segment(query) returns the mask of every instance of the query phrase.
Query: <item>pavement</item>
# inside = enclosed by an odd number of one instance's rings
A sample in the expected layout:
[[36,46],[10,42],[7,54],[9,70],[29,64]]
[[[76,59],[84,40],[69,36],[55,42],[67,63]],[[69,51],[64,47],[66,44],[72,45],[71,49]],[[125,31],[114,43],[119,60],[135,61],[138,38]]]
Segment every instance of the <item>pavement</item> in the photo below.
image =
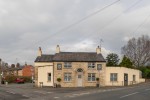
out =
[[[133,86],[123,87],[107,87],[93,88],[95,87],[89,88],[52,88],[46,87],[42,88],[38,88],[34,87],[34,85],[30,83],[27,83],[23,84],[17,84],[1,85],[0,88],[0,100],[57,100],[78,100],[110,100],[108,99],[115,100],[121,100],[119,99],[128,100],[134,100],[134,98],[132,99],[126,99],[135,95],[140,95],[138,96],[146,99],[139,99],[139,100],[148,100],[150,100],[146,98],[150,98],[150,83],[146,83]],[[149,93],[149,95],[145,94],[148,93]],[[137,98],[136,100],[138,100]]]

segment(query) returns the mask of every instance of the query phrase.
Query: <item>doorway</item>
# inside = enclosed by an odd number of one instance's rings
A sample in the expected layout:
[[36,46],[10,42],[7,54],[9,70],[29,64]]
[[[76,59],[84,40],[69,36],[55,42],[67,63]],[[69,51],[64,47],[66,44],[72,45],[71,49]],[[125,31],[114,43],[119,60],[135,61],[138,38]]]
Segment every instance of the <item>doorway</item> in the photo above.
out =
[[77,87],[82,87],[83,85],[83,71],[80,67],[78,70],[77,68]]
[[128,86],[128,74],[124,73],[124,86]]

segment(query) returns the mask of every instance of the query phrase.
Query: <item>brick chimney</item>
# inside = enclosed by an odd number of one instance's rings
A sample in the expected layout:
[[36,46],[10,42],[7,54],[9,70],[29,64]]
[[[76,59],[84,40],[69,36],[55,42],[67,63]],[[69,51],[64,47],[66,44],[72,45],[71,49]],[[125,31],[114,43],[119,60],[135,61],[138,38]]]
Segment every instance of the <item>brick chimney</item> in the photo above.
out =
[[38,56],[41,56],[42,55],[42,51],[41,47],[39,47],[38,54]]
[[98,46],[96,49],[97,54],[100,54],[101,52],[101,48]]
[[60,53],[60,48],[58,44],[56,48],[56,53]]

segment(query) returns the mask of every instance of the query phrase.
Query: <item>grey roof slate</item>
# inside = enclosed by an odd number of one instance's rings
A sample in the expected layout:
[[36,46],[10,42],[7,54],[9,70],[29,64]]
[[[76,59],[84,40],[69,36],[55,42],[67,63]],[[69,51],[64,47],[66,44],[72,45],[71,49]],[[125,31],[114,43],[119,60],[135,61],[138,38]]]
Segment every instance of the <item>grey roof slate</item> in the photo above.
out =
[[38,56],[35,61],[36,62],[54,62],[52,61],[61,62],[106,62],[103,56],[101,55],[103,54],[98,54],[94,52],[59,52],[61,53],[57,53],[54,55],[46,55]]
[[53,56],[55,55],[40,55],[42,56],[38,56],[35,61],[36,62],[52,62],[53,60]]
[[59,52],[61,53],[56,53],[53,59],[55,61],[64,61],[62,62],[69,61],[82,62],[86,61],[84,62],[91,62],[89,61],[94,62],[92,61],[96,62],[100,62],[98,61],[103,62],[105,62],[105,60],[102,55],[103,54],[98,54],[94,52]]

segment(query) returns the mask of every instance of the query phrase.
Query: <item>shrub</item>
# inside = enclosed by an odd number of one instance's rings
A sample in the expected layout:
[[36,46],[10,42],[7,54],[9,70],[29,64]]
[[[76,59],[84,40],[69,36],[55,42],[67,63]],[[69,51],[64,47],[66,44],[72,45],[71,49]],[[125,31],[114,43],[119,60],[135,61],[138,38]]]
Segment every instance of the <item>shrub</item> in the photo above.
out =
[[5,77],[5,81],[7,81],[9,83],[15,83],[16,78],[22,78],[26,81],[24,82],[31,82],[31,77],[25,76],[16,76],[10,75]]
[[57,78],[57,81],[60,82],[61,82],[61,78]]

